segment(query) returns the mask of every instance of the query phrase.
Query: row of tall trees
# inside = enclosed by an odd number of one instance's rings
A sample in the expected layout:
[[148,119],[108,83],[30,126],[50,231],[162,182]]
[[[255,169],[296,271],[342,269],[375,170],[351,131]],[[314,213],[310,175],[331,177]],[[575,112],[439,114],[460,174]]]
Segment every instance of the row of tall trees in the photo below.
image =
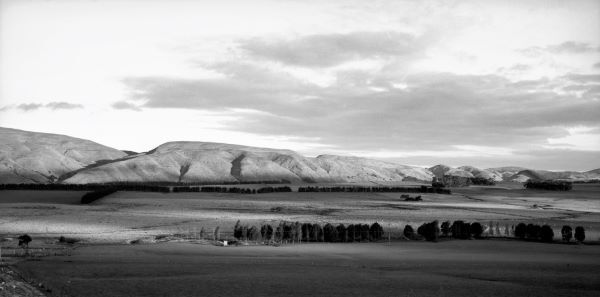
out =
[[[460,220],[454,221],[451,225],[449,221],[442,222],[441,227],[437,220],[419,226],[416,233],[411,225],[406,225],[403,231],[403,235],[409,239],[418,239],[422,238],[428,241],[436,241],[440,237],[449,237],[457,239],[469,239],[473,238],[478,239],[482,239],[485,230],[485,226],[478,222],[471,223]],[[551,226],[547,225],[542,225],[519,223],[514,229],[514,236],[519,239],[547,242],[553,242],[554,236],[554,232]],[[568,242],[573,238],[572,228],[567,225],[562,227],[561,233],[563,241]],[[575,230],[574,238],[579,242],[585,241],[585,229],[581,226],[577,226]],[[505,233],[508,237],[510,233],[506,226]],[[490,224],[489,231],[493,234],[494,230]],[[500,235],[498,224],[495,231]]]
[[572,190],[572,182],[568,181],[552,180],[533,180],[529,179],[524,185],[526,189],[540,189],[544,190],[563,191],[567,191]]
[[328,223],[323,226],[317,223],[281,222],[274,228],[268,224],[263,224],[259,229],[254,226],[244,225],[238,220],[234,227],[233,236],[239,240],[260,241],[269,242],[271,241],[284,243],[295,242],[354,242],[377,241],[382,239],[384,232],[382,226],[376,222],[370,225],[366,224],[351,224],[347,226],[343,224],[335,225]]
[[247,188],[231,187],[209,186],[211,187],[205,186],[207,187],[174,187],[172,192],[197,192],[220,193],[227,193],[250,194],[270,193],[279,192],[292,192],[291,188],[287,186],[277,187],[262,187],[257,189],[255,188]]
[[314,187],[311,186],[307,187],[299,187],[297,192],[396,192],[419,193],[432,193],[447,194],[451,194],[451,190],[438,187],[421,186],[419,187],[378,187],[356,186],[346,186],[324,187],[316,186]]

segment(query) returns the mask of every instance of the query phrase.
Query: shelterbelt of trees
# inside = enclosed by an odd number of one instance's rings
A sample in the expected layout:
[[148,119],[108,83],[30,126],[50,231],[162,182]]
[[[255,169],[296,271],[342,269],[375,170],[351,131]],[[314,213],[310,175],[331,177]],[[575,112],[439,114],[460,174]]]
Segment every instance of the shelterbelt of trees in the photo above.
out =
[[556,180],[529,180],[524,184],[525,188],[530,189],[538,189],[558,191],[567,191],[572,190],[572,182],[568,181]]
[[442,187],[430,187],[426,186],[414,187],[377,187],[355,186],[350,186],[344,187],[345,186],[328,187],[313,187],[310,186],[306,187],[299,187],[297,192],[396,192],[419,193],[430,193],[447,194],[451,194],[451,191]]
[[[339,224],[335,225],[328,223],[322,225],[318,223],[281,221],[278,225],[263,224],[259,226],[251,226],[243,224],[238,220],[233,229],[233,237],[237,240],[270,243],[321,242],[361,242],[378,241],[391,238],[390,234],[386,233],[381,225],[376,222],[372,224]],[[414,240],[436,241],[442,238],[466,240],[471,239],[482,239],[492,237],[500,237],[531,241],[548,242],[554,242],[554,232],[551,226],[547,225],[528,224],[522,223],[511,227],[507,225],[502,234],[499,224],[496,224],[495,232],[492,221],[488,226],[478,222],[471,223],[460,220],[452,222],[446,221],[441,224],[436,220],[431,222],[424,223],[415,230],[411,225],[406,225],[402,233],[405,239]],[[572,238],[581,243],[585,240],[585,229],[581,226],[577,226],[573,237],[573,230],[570,226],[566,225],[561,229],[562,241],[569,243]]]

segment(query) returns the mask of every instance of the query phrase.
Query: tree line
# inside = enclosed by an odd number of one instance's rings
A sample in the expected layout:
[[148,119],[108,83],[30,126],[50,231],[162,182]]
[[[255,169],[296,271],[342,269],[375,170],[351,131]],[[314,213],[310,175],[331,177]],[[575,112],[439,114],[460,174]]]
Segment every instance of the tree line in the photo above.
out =
[[231,187],[225,187],[214,186],[210,187],[174,187],[172,192],[196,192],[219,193],[227,193],[250,194],[271,193],[280,192],[292,192],[291,188],[287,186],[277,187],[262,187],[258,189],[247,188]]
[[572,190],[572,182],[568,181],[552,180],[533,180],[529,179],[524,185],[526,189],[540,189],[544,190],[563,191],[567,191]]
[[[431,222],[425,223],[418,227],[417,231],[410,225],[406,225],[403,231],[404,237],[408,239],[424,239],[428,241],[436,241],[441,237],[460,239],[482,239],[485,228],[481,223],[477,222],[470,223],[459,220],[453,222],[445,221],[440,226],[439,222],[436,220]],[[505,235],[509,236],[511,233],[517,239],[546,242],[554,242],[554,232],[551,226],[547,225],[543,225],[519,223],[509,231],[508,225],[505,230]],[[585,241],[585,229],[581,226],[576,227],[574,237],[570,225],[564,225],[561,230],[562,240],[568,243],[573,237],[579,242]],[[490,222],[489,231],[490,236],[494,234],[493,226]],[[497,223],[496,228],[497,235],[501,235],[499,228]]]
[[234,227],[233,235],[237,240],[241,240],[288,243],[293,242],[360,242],[377,241],[382,239],[384,232],[382,226],[376,222],[372,224],[351,224],[347,225],[341,224],[335,225],[328,223],[323,225],[316,223],[311,223],[289,222],[283,221],[274,227],[269,224],[264,224],[260,226],[260,230],[257,226],[252,226],[244,225],[238,220]]
[[339,186],[329,187],[309,186],[307,187],[299,187],[297,192],[365,192],[396,192],[419,193],[430,193],[447,194],[451,194],[451,190],[440,187],[419,186],[421,187],[379,187],[357,186]]

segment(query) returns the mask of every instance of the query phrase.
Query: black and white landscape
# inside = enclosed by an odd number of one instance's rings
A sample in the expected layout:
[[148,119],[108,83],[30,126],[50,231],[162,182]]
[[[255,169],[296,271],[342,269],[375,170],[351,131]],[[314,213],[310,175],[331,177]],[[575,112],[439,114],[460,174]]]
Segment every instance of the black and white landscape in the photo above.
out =
[[600,296],[600,2],[592,0],[573,1],[386,1],[233,1],[136,1],[0,0],[0,296]]

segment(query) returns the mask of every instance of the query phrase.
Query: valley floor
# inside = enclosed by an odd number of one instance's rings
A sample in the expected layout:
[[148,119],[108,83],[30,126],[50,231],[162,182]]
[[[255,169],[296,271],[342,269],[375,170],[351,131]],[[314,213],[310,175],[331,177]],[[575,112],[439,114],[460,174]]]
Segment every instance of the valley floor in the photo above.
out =
[[598,296],[600,292],[600,250],[597,246],[553,244],[498,240],[480,240],[460,241],[456,240],[435,243],[412,242],[334,244],[304,244],[275,247],[269,246],[222,247],[184,243],[167,243],[144,245],[94,245],[77,248],[71,256],[50,257],[20,262],[15,266],[28,278],[34,279],[50,290],[52,296],[322,296],[578,296]]
[[[596,296],[600,294],[600,250],[597,243],[600,239],[600,187],[596,185],[577,185],[572,192],[533,191],[501,186],[454,189],[452,195],[422,194],[423,202],[407,202],[400,199],[400,193],[276,193],[249,195],[205,193],[161,193],[119,192],[87,205],[79,204],[82,192],[40,191],[0,191],[0,244],[4,256],[21,275],[50,291],[51,296],[402,296]],[[215,227],[220,227],[222,239],[232,239],[232,227],[239,218],[243,224],[256,225],[266,223],[277,225],[281,220],[326,223],[381,223],[390,242],[333,244],[308,243],[279,246],[241,246],[217,247],[206,241],[154,243],[161,237],[177,238],[176,233],[196,240],[204,229],[204,238],[210,238]],[[436,219],[440,221],[453,220],[498,224],[501,229],[521,222],[552,225],[557,243],[550,244],[502,239],[472,240],[447,240],[436,243],[397,240],[406,224],[418,225]],[[560,244],[560,227],[565,224],[586,227],[586,244]],[[20,253],[15,237],[24,233],[32,235],[31,253],[40,257],[10,257],[10,253]],[[56,242],[60,236],[80,240],[73,248]]]

